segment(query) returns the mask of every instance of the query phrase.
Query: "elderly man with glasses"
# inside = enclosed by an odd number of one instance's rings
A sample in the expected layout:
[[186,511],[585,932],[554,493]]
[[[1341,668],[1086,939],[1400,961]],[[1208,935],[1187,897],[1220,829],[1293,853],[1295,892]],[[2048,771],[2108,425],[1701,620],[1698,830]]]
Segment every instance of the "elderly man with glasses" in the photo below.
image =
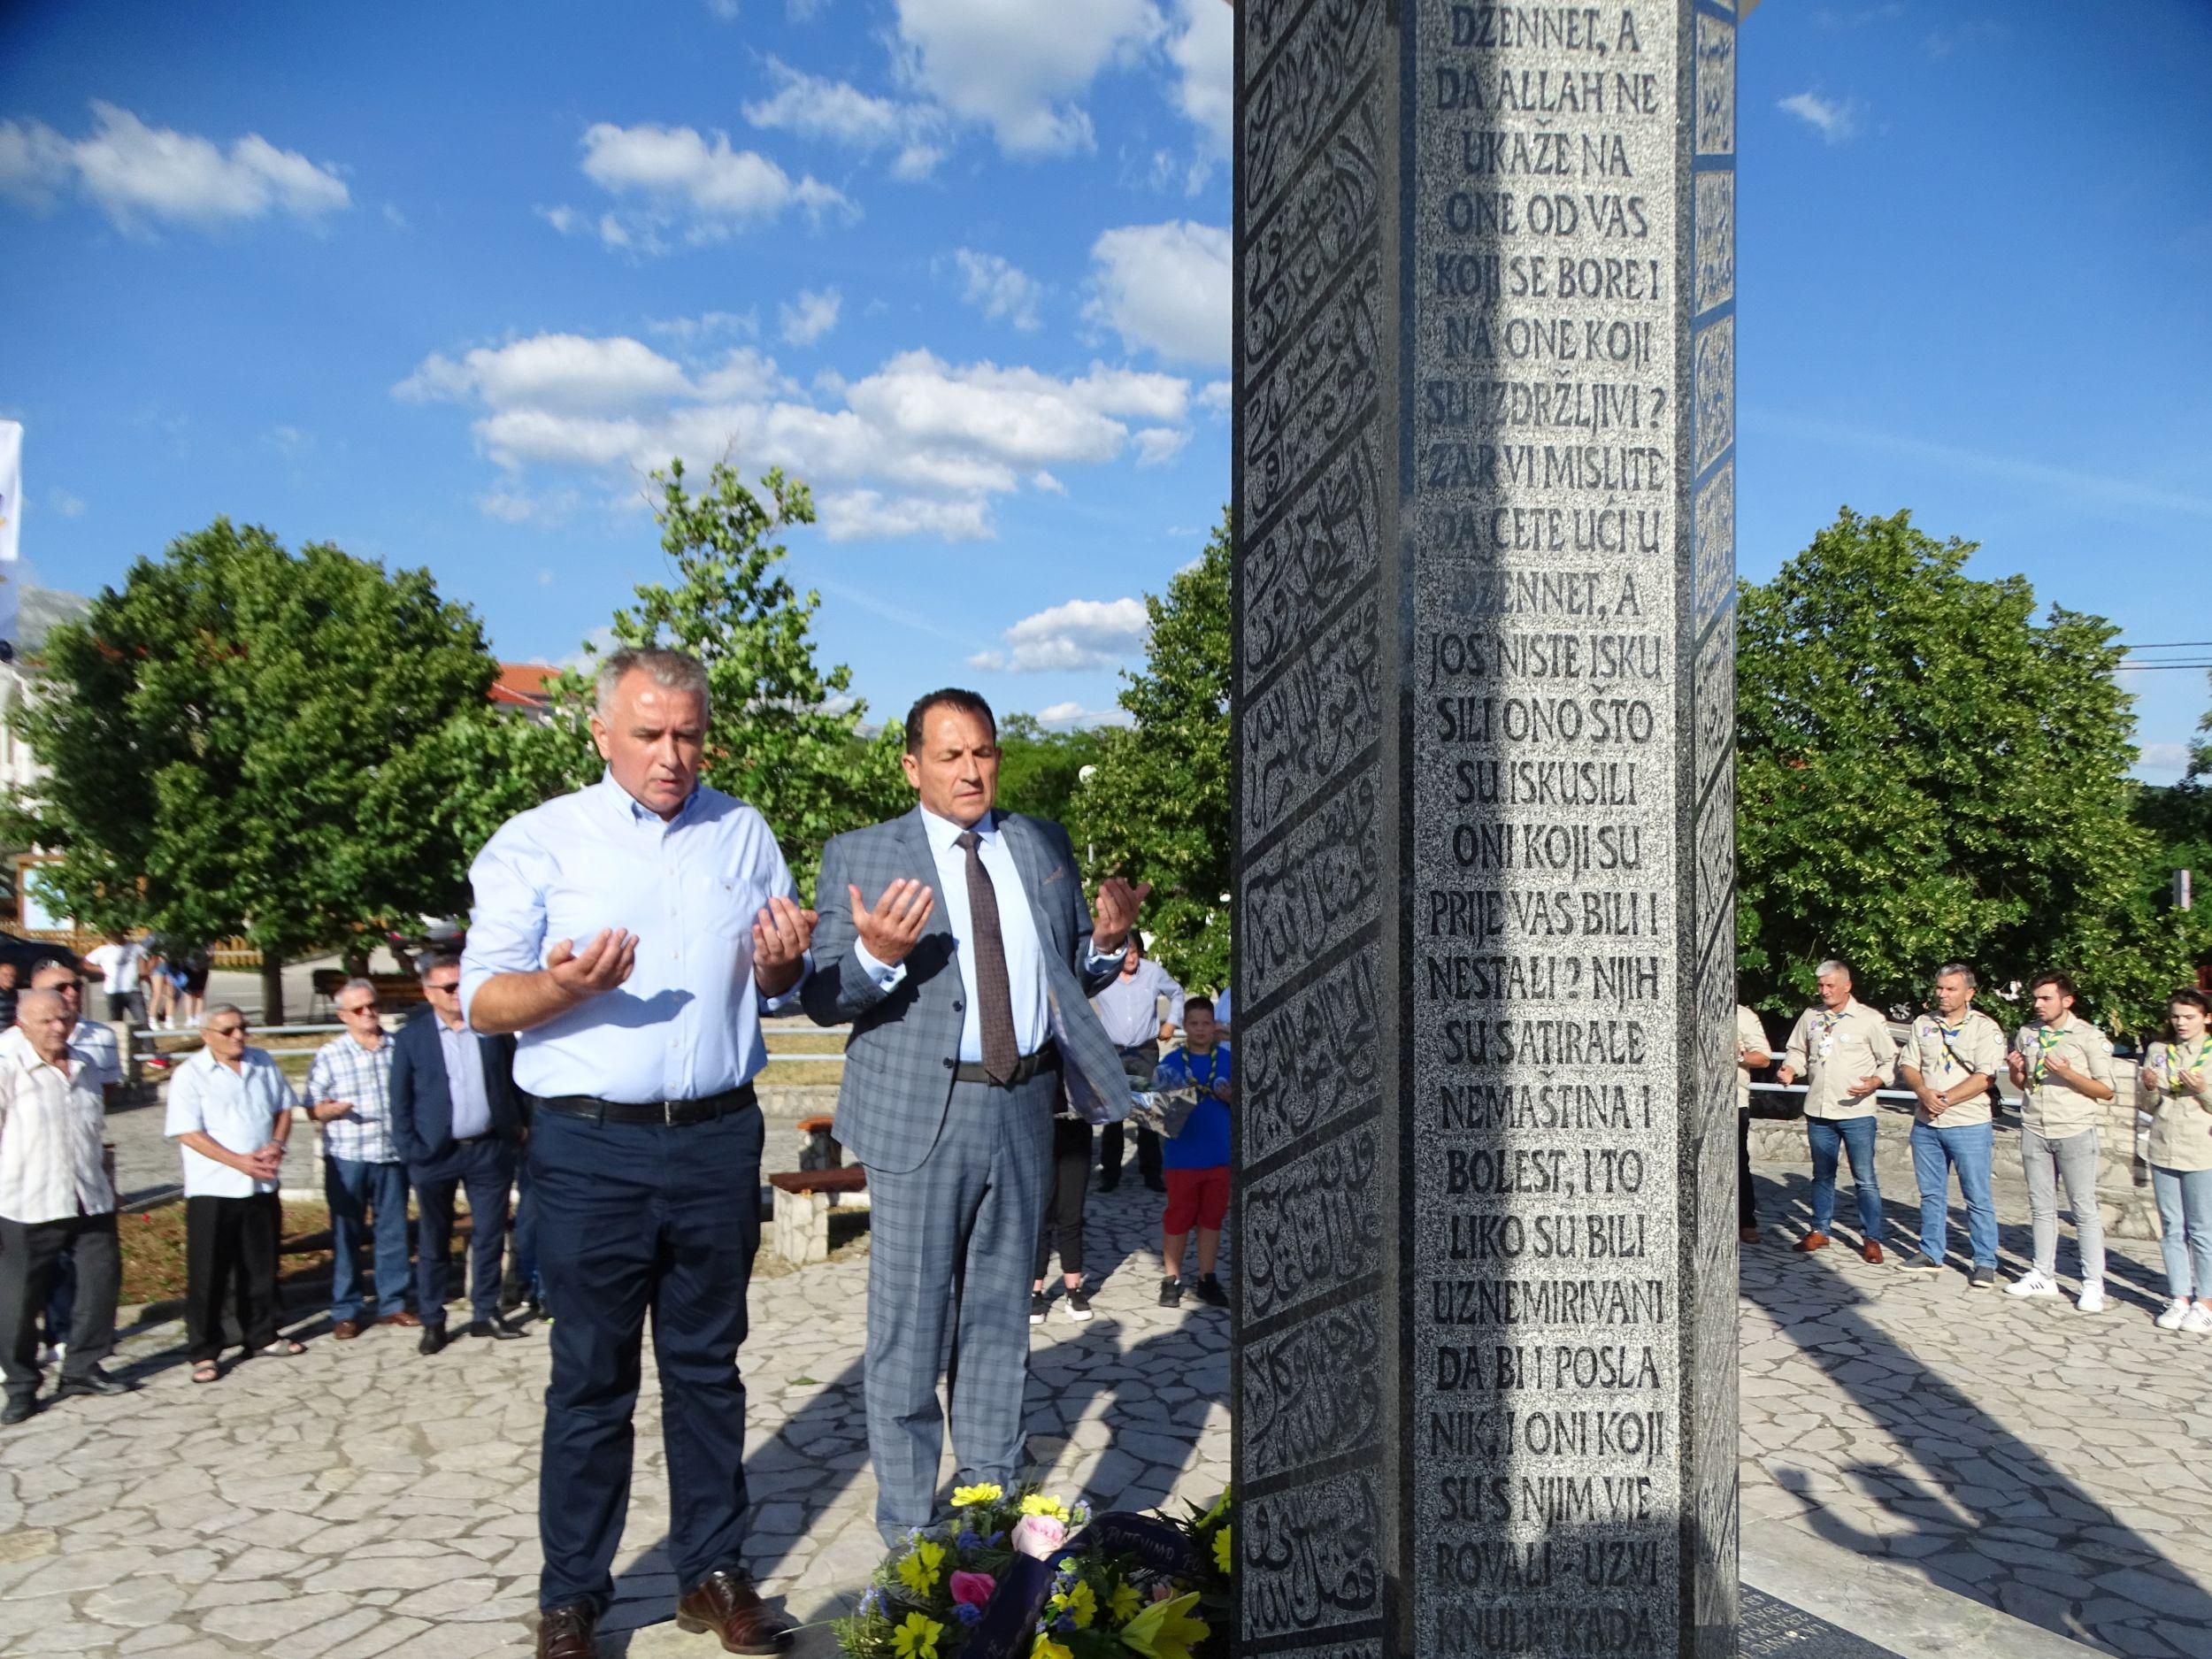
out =
[[380,1324],[414,1326],[420,1321],[407,1309],[411,1292],[406,1171],[391,1132],[389,1087],[393,1048],[382,1027],[379,992],[369,979],[354,977],[339,988],[333,1000],[345,1032],[319,1049],[310,1067],[305,1091],[310,1117],[322,1127],[325,1191],[332,1222],[334,1256],[331,1314],[334,1339],[350,1340],[364,1329],[365,1307],[357,1258],[365,1230],[373,1219],[374,1230],[374,1281]]
[[279,1335],[276,1279],[281,1215],[277,1187],[296,1099],[279,1068],[265,1051],[248,1046],[248,1021],[237,1006],[221,1002],[207,1010],[201,1025],[204,1047],[176,1066],[169,1087],[165,1133],[181,1148],[186,1199],[188,1352],[196,1385],[218,1381],[224,1339],[222,1305],[226,1286],[233,1289],[235,1316],[247,1352],[279,1356],[302,1353],[302,1344]]

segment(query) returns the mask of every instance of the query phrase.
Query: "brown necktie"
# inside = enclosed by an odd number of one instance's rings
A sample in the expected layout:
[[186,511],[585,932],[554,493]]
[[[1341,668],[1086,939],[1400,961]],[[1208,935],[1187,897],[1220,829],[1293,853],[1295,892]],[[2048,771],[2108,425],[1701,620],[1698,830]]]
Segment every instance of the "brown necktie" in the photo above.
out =
[[966,874],[973,946],[982,1064],[993,1080],[1002,1085],[1011,1082],[1019,1057],[1011,1012],[1008,970],[995,887],[979,856],[980,836],[972,829],[959,834],[956,842],[966,854]]

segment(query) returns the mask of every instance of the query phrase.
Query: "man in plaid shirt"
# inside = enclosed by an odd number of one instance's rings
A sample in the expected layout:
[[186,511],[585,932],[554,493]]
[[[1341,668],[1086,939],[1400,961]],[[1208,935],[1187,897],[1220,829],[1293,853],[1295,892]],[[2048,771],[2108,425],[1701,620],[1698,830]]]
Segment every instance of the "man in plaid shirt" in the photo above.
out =
[[365,1224],[373,1216],[375,1233],[375,1281],[381,1323],[413,1326],[420,1321],[405,1305],[411,1287],[405,1169],[392,1139],[388,1094],[392,1051],[380,1023],[380,994],[369,979],[349,979],[333,999],[347,1031],[319,1049],[311,1065],[305,1091],[311,1116],[323,1128],[326,1194],[333,1232],[333,1335],[342,1341],[360,1334],[365,1311],[357,1256]]

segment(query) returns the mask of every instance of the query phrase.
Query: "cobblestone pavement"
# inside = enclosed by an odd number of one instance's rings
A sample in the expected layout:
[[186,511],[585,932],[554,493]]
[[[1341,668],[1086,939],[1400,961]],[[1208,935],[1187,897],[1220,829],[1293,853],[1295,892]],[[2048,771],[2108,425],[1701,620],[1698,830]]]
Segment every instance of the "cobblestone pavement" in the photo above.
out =
[[[144,1386],[129,1399],[68,1402],[0,1436],[0,1652],[142,1655],[281,1654],[291,1659],[526,1652],[537,1569],[534,1472],[546,1344],[464,1342],[428,1360],[396,1328],[342,1345],[323,1337],[320,1310],[301,1310],[305,1356],[248,1363],[211,1388],[188,1384],[173,1321],[129,1333],[121,1363]],[[1747,1540],[1786,1532],[1843,1580],[1869,1555],[1939,1586],[2109,1652],[2178,1656],[2210,1654],[2212,1342],[2153,1331],[2154,1264],[2138,1245],[2113,1263],[2118,1305],[2093,1319],[2049,1300],[2024,1304],[1863,1263],[1839,1248],[1803,1259],[1782,1248],[1802,1186],[1780,1171],[1760,1182],[1771,1242],[1745,1254],[1743,1510]],[[1159,1310],[1150,1248],[1159,1202],[1132,1181],[1093,1206],[1092,1271],[1105,1279],[1090,1325],[1067,1323],[1062,1303],[1033,1335],[1032,1451],[1053,1489],[1121,1508],[1212,1496],[1228,1479],[1227,1317],[1211,1310]],[[833,1617],[879,1557],[858,1385],[866,1263],[855,1258],[754,1283],[752,1336],[743,1354],[751,1394],[749,1471],[757,1506],[750,1565],[795,1618]],[[719,1649],[667,1624],[676,1587],[662,1549],[668,1497],[651,1383],[640,1404],[636,1483],[603,1653],[708,1659]],[[826,1650],[818,1627],[801,1651]]]

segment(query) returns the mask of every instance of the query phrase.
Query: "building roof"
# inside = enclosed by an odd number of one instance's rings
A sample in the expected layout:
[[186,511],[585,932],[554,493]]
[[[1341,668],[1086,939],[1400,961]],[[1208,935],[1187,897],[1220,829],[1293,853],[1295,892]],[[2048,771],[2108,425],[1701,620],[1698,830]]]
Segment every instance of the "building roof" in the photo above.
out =
[[561,671],[557,667],[547,664],[501,663],[498,676],[487,694],[493,703],[542,710],[550,703],[546,683]]

